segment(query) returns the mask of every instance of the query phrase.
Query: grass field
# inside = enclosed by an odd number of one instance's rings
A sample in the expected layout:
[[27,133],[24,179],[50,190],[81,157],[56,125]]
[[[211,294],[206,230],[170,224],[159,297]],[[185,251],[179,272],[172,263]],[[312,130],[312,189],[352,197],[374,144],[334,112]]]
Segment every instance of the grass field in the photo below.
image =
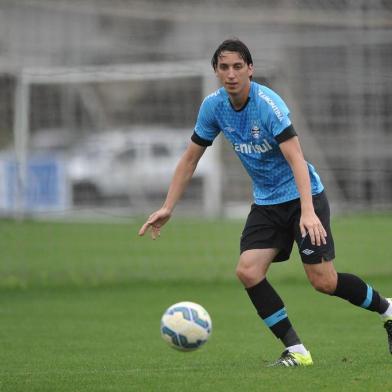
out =
[[[285,301],[291,319],[313,356],[315,367],[300,369],[271,369],[264,366],[280,354],[282,347],[257,317],[243,290],[233,276],[238,254],[238,240],[242,225],[242,221],[188,221],[174,219],[157,242],[137,237],[138,220],[121,224],[84,224],[0,221],[0,391],[252,391],[285,391],[292,388],[302,391],[392,391],[392,357],[387,351],[385,333],[377,315],[352,306],[339,299],[316,293],[307,283],[295,251],[291,261],[273,266],[270,279]],[[336,262],[337,270],[357,273],[385,295],[392,295],[392,269],[389,252],[392,230],[392,214],[380,216],[358,216],[334,219],[333,226],[338,257]],[[169,348],[159,336],[159,321],[162,313],[169,305],[182,300],[196,301],[206,307],[213,319],[213,333],[209,342],[198,351],[191,353],[182,353]]]

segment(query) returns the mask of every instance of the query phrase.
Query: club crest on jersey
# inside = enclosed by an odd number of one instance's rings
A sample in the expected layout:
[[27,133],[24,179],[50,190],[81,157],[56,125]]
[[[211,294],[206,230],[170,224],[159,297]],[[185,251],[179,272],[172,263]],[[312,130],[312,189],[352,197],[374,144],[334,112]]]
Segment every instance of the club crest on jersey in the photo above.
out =
[[251,130],[251,135],[252,133],[253,138],[258,139],[259,139],[260,135],[260,128],[256,125],[254,125]]

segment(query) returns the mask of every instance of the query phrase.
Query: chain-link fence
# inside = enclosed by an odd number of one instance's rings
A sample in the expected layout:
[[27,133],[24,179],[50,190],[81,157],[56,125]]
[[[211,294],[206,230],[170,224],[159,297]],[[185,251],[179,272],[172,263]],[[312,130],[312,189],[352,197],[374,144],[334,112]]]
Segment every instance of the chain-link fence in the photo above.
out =
[[[247,43],[253,55],[257,80],[272,87],[284,98],[292,112],[293,121],[308,159],[317,167],[326,185],[334,210],[392,208],[392,75],[392,7],[390,2],[378,0],[258,1],[149,1],[114,0],[100,1],[0,0],[0,211],[4,214],[21,216],[27,212],[42,213],[52,211],[72,213],[87,207],[121,207],[131,214],[143,213],[162,201],[175,164],[191,135],[201,99],[218,87],[209,60],[214,50],[225,38],[235,36]],[[249,204],[251,197],[250,182],[228,143],[219,139],[200,167],[182,205],[186,213],[233,214]]]

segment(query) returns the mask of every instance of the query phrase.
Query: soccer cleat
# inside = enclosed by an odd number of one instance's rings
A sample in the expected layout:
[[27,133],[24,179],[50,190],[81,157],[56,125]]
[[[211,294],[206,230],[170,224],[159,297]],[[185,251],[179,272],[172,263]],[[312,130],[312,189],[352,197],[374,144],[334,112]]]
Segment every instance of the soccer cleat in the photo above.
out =
[[305,366],[309,366],[313,365],[313,361],[310,352],[308,351],[306,355],[294,352],[290,352],[286,349],[281,355],[281,357],[275,362],[269,365],[269,367],[290,367]]
[[[388,344],[390,353],[392,354],[392,316],[383,317],[384,327],[386,329],[388,338]],[[392,298],[387,298],[388,302],[392,303]]]
[[386,329],[388,337],[388,340],[389,350],[392,355],[392,316],[391,319],[388,320],[384,322],[384,328]]

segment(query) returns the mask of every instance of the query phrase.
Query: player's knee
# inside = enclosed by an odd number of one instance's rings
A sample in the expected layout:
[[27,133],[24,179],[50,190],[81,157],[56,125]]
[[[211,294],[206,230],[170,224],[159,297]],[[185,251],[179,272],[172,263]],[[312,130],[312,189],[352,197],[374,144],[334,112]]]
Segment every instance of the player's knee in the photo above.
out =
[[336,280],[331,276],[320,275],[316,275],[309,278],[311,284],[312,284],[313,288],[319,292],[327,294],[332,294],[335,292],[336,288]]
[[247,287],[250,287],[256,284],[260,281],[260,277],[256,270],[254,265],[251,263],[243,259],[240,259],[236,269],[236,275],[241,282]]
[[237,266],[236,271],[236,275],[240,281],[244,283],[245,285],[251,278],[251,268],[245,265],[242,265],[240,262]]

